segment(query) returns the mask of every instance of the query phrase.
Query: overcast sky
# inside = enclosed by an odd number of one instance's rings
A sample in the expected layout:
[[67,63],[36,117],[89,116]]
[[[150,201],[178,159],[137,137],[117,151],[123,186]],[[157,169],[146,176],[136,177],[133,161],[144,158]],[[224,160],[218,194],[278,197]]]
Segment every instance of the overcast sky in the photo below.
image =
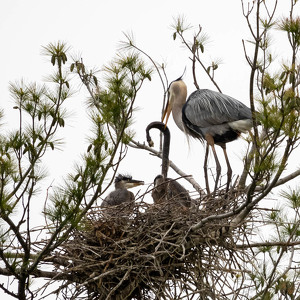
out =
[[[7,125],[13,126],[18,123],[17,112],[12,109],[13,103],[8,91],[8,82],[23,79],[27,82],[35,81],[42,82],[47,74],[52,72],[51,64],[41,55],[41,46],[60,40],[66,42],[71,46],[71,53],[80,54],[90,68],[96,67],[100,69],[116,55],[119,42],[124,39],[123,33],[132,32],[138,45],[158,62],[166,64],[169,81],[178,78],[187,66],[185,78],[188,88],[188,95],[194,90],[191,75],[191,66],[188,54],[180,44],[178,40],[174,42],[172,37],[173,33],[170,26],[177,15],[184,15],[188,23],[194,26],[196,31],[200,24],[211,39],[202,58],[208,63],[211,59],[221,59],[222,63],[216,75],[216,79],[223,92],[249,105],[249,79],[250,69],[246,62],[241,40],[247,40],[250,36],[246,21],[243,15],[240,1],[209,0],[187,1],[170,0],[164,1],[103,1],[89,0],[85,1],[73,0],[2,0],[0,4],[0,55],[1,61],[0,84],[0,106],[5,109]],[[70,102],[69,107],[73,113],[61,135],[67,135],[65,149],[56,155],[49,154],[47,164],[50,176],[45,183],[49,185],[55,179],[58,184],[60,176],[72,170],[72,165],[86,148],[85,138],[89,135],[88,121],[86,122],[86,94],[82,88]],[[192,141],[189,150],[186,145],[186,139],[170,117],[169,126],[172,137],[170,158],[187,174],[193,174],[195,179],[204,187],[203,168],[204,147],[198,142]],[[153,75],[153,80],[145,85],[138,97],[136,104],[139,108],[133,127],[136,132],[136,141],[145,142],[145,128],[149,123],[160,119],[163,91],[157,75]],[[150,183],[160,171],[160,160],[151,157],[146,151],[129,149],[128,157],[120,167],[120,171],[130,173],[136,178]],[[229,156],[233,163],[235,174],[242,166],[241,158],[246,144],[239,140],[228,145]],[[198,80],[201,88],[215,89],[203,72],[199,70]],[[284,54],[285,49],[280,47],[284,35],[279,33],[273,41],[278,57]],[[281,0],[278,16],[287,15],[289,1]],[[226,169],[220,149],[218,150],[224,174]],[[158,142],[158,132],[152,131],[153,140]],[[210,163],[214,168],[214,161],[211,156]],[[170,170],[170,177],[177,176]]]
[[[138,46],[148,53],[156,61],[167,65],[167,74],[170,81],[178,78],[187,66],[185,78],[188,88],[188,94],[195,90],[191,75],[191,64],[188,53],[178,41],[173,42],[171,25],[177,16],[185,16],[188,23],[195,27],[190,36],[201,24],[203,32],[209,36],[209,42],[206,46],[203,61],[208,64],[211,60],[222,60],[215,79],[223,92],[249,105],[249,79],[250,69],[246,62],[242,44],[242,40],[250,39],[249,30],[242,12],[241,2],[217,0],[213,1],[90,1],[68,0],[70,1],[10,0],[1,2],[0,7],[1,70],[0,75],[0,106],[5,108],[7,124],[11,126],[18,125],[17,111],[12,109],[13,103],[8,91],[8,82],[22,79],[27,82],[35,81],[42,83],[46,76],[53,71],[52,65],[41,53],[42,46],[59,40],[67,43],[71,48],[71,53],[81,56],[88,67],[100,69],[112,60],[118,52],[120,41],[125,40],[124,33],[132,33]],[[86,138],[89,134],[89,124],[86,120],[86,91],[75,84],[76,95],[66,104],[72,115],[66,122],[66,128],[60,132],[65,138],[64,151],[49,153],[47,157],[47,165],[50,175],[48,183],[71,171],[74,163],[86,148]],[[169,126],[172,136],[170,157],[185,173],[193,175],[200,184],[204,185],[202,168],[203,164],[204,148],[198,141],[192,141],[189,148],[185,146],[187,140],[170,117]],[[146,83],[138,96],[136,104],[139,109],[135,115],[133,128],[136,133],[135,139],[141,142],[145,142],[145,127],[151,122],[160,119],[163,90],[157,75],[154,75],[152,81]],[[130,173],[135,177],[150,183],[160,171],[160,161],[144,151],[130,149],[127,159],[122,162],[119,171]],[[241,140],[228,144],[230,158],[234,166],[234,173],[238,172],[242,165],[240,161],[246,144]],[[273,39],[275,53],[279,58],[285,55],[282,47],[284,35],[278,32]],[[216,89],[199,67],[197,71],[200,88]],[[278,18],[288,14],[289,1],[280,0]],[[218,150],[224,174],[226,170],[221,149]],[[157,142],[158,133],[153,130],[152,134],[155,142]],[[211,156],[210,164],[214,169],[214,161]],[[251,45],[248,52],[251,56]],[[170,169],[170,175],[175,176]]]
[[[224,93],[229,94],[247,104],[249,71],[245,62],[241,40],[248,37],[247,26],[242,14],[240,1],[207,1],[49,1],[10,1],[1,1],[0,8],[0,28],[2,68],[0,75],[0,104],[6,108],[7,122],[17,122],[17,112],[12,109],[13,104],[8,92],[8,83],[23,78],[26,82],[35,81],[41,82],[52,70],[51,65],[41,54],[41,46],[60,40],[66,42],[72,47],[71,53],[81,54],[87,66],[100,68],[111,60],[116,54],[119,42],[124,39],[124,33],[132,32],[138,45],[159,63],[164,62],[167,66],[167,72],[170,81],[178,78],[187,66],[186,79],[190,94],[194,89],[191,79],[190,62],[188,55],[178,41],[173,42],[171,24],[178,15],[183,15],[189,24],[194,25],[196,30],[200,24],[210,38],[205,59],[208,63],[210,59],[220,58],[223,63],[217,75],[218,82]],[[60,159],[68,166],[61,169],[61,164],[50,164],[49,169],[57,174],[64,174],[79,154],[82,139],[88,134],[88,129],[82,122],[85,112],[83,92],[70,101],[73,115],[69,120],[67,129],[66,149],[73,148],[72,155],[68,155],[66,150],[57,156],[49,155],[49,160],[55,162]],[[157,76],[153,76],[152,82],[145,84],[136,103],[139,109],[135,117],[134,128],[137,134],[136,140],[145,141],[145,128],[149,122],[160,119],[162,95],[162,88]],[[186,141],[184,136],[175,126],[173,120],[169,120],[172,136],[171,159],[175,160],[177,153],[182,160],[176,164],[190,174],[189,166],[199,165],[199,174],[193,174],[201,182],[203,147],[197,142],[189,150],[180,146]],[[160,172],[159,161],[154,160],[158,168],[150,170],[144,163],[149,156],[145,151],[133,151],[121,166],[120,171],[129,173],[148,182],[152,181],[155,175]],[[214,88],[202,72],[199,80],[201,87]],[[142,164],[131,163],[130,155],[142,158]],[[192,165],[194,150],[200,157]],[[156,135],[154,129],[152,135]]]

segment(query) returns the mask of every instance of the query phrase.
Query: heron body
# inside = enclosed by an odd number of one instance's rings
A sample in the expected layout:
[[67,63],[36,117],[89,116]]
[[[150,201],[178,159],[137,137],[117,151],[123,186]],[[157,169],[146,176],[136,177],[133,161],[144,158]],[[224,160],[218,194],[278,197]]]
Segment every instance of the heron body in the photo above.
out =
[[252,127],[252,114],[250,109],[242,103],[231,97],[217,92],[205,89],[195,91],[191,94],[182,109],[182,120],[188,130],[189,134],[197,138],[204,139],[206,135],[212,135],[215,144],[220,144],[230,142],[238,138],[241,132],[245,132]]
[[191,203],[191,199],[187,190],[181,185],[177,181],[167,177],[169,162],[170,130],[161,122],[152,122],[146,127],[147,139],[148,143],[153,146],[153,143],[149,134],[150,129],[155,128],[159,129],[163,134],[164,138],[163,142],[162,159],[162,174],[157,176],[154,180],[154,187],[152,191],[152,197],[155,204],[167,204],[172,206],[172,208],[177,207],[181,207],[185,208],[190,207]]
[[171,83],[169,87],[169,97],[163,117],[163,121],[166,116],[166,125],[171,111],[172,111],[173,118],[177,126],[188,135],[201,140],[202,141],[206,140],[207,144],[204,166],[206,186],[209,193],[207,170],[208,148],[211,145],[215,159],[217,168],[215,188],[216,189],[221,169],[215,149],[214,145],[216,144],[222,147],[225,157],[228,169],[227,192],[228,190],[232,172],[226,151],[226,143],[236,140],[241,133],[249,131],[252,126],[252,113],[250,109],[241,102],[229,96],[207,89],[200,89],[195,91],[187,98],[187,88],[184,82],[179,78]]
[[130,208],[130,204],[133,204],[135,200],[134,194],[132,192],[128,191],[128,189],[136,186],[142,185],[145,183],[143,181],[137,180],[132,179],[132,177],[128,175],[123,175],[119,174],[115,179],[115,191],[112,191],[103,201],[100,207],[107,208],[116,206],[116,209],[111,210],[111,212],[117,213],[118,211],[117,207],[118,208],[121,204],[125,207]]

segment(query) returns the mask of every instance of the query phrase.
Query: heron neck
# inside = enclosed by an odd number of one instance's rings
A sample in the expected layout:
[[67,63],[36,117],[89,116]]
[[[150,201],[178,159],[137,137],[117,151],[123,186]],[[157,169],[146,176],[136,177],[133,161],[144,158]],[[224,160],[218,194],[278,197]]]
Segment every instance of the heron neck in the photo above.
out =
[[175,107],[173,107],[172,112],[173,118],[176,124],[180,129],[180,130],[184,132],[184,127],[182,119],[182,112],[183,104],[181,105],[179,105]]
[[169,165],[169,160],[170,142],[170,132],[167,127],[166,129],[168,130],[164,130],[163,133],[164,137],[162,155],[162,174],[163,178],[167,178],[168,169]]

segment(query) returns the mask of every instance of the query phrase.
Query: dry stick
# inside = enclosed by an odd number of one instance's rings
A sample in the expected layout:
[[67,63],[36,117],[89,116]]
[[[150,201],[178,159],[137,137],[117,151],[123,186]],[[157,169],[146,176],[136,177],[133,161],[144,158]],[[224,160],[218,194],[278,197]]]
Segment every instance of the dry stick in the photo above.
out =
[[114,273],[114,272],[127,269],[128,268],[122,267],[121,267],[117,270],[113,270],[115,269],[107,271],[95,277],[88,279],[82,283],[77,286],[78,289],[84,287],[91,282],[94,282],[101,278],[106,276],[107,275]]
[[295,241],[293,242],[262,242],[254,243],[250,244],[250,243],[246,245],[247,244],[238,244],[237,243],[236,248],[241,249],[253,248],[266,247],[272,246],[287,247],[291,247],[295,246],[300,245],[300,241]]
[[155,248],[155,249],[154,256],[158,250],[160,246],[163,242],[164,239],[170,231],[171,231],[175,224],[175,223],[174,221],[168,230],[167,230],[160,240],[158,244]]
[[191,59],[192,61],[192,71],[194,80],[194,84],[198,90],[200,89],[198,83],[197,84],[196,71],[195,67],[196,61],[196,48],[197,50],[196,43],[197,39],[202,30],[202,28],[199,24],[199,29],[198,33],[194,36],[194,43],[192,49],[193,58]]
[[[195,189],[200,195],[200,196],[204,196],[205,194],[204,190],[201,187],[193,178],[193,177],[188,175],[182,171],[170,160],[169,161],[169,166],[178,174],[183,178],[187,180]],[[147,150],[156,156],[160,158],[162,158],[162,154],[161,153],[146,145],[135,141],[133,140],[130,141],[129,146],[130,146],[137,149],[143,149]]]
[[106,299],[109,299],[107,300],[111,299],[110,297],[121,285],[127,278],[132,269],[132,267],[130,267],[126,272],[123,277],[116,286],[112,289],[111,290],[107,296]]

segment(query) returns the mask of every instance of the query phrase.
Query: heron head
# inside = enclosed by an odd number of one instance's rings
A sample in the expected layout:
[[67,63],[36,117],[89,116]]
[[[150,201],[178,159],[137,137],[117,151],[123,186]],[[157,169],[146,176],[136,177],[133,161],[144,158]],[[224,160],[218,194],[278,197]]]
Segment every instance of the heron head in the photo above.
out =
[[180,77],[169,85],[168,92],[168,98],[163,114],[162,121],[163,123],[165,118],[166,118],[165,125],[166,127],[171,111],[173,111],[174,107],[180,107],[180,111],[186,100],[187,94],[187,88],[185,84]]
[[158,192],[162,192],[166,189],[166,185],[164,184],[166,180],[164,178],[162,175],[157,175],[154,180],[154,189]]
[[132,188],[137,186],[145,184],[144,183],[144,181],[132,179],[132,176],[128,175],[124,175],[120,174],[115,178],[115,184],[116,188],[125,188],[127,189]]
[[155,187],[161,184],[162,184],[163,180],[164,180],[162,175],[157,175],[154,180],[154,185]]

